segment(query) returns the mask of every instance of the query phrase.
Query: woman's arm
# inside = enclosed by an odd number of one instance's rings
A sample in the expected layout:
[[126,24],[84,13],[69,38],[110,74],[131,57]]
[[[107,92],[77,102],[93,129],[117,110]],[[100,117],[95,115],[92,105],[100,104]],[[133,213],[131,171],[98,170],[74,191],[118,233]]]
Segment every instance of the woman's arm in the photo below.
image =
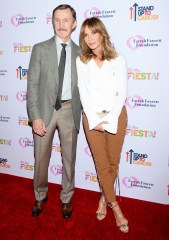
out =
[[98,117],[93,106],[88,89],[88,83],[87,79],[88,73],[86,73],[83,67],[83,63],[81,61],[79,57],[78,57],[76,61],[78,78],[78,85],[80,96],[80,98],[85,115],[86,114],[88,121],[89,125],[89,129],[91,130],[95,128],[102,120]]

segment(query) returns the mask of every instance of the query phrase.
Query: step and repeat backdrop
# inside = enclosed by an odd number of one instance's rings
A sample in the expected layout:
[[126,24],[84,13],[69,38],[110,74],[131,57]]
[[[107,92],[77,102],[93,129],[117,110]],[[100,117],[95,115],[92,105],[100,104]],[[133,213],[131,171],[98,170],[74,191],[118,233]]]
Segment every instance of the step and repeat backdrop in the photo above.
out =
[[[128,113],[128,123],[125,140],[121,156],[120,167],[120,190],[122,196],[165,204],[169,204],[169,80],[169,44],[168,15],[169,1],[165,0],[158,1],[142,0],[135,1],[131,0],[124,1],[96,0],[88,1],[78,0],[36,0],[24,1],[18,0],[12,1],[8,0],[4,1],[0,0],[1,4],[0,11],[0,172],[27,178],[33,178],[34,168],[33,138],[31,129],[28,125],[28,119],[26,107],[27,95],[27,74],[31,52],[34,44],[51,38],[54,34],[52,23],[52,11],[57,5],[65,3],[72,5],[77,13],[78,25],[71,38],[78,44],[80,26],[85,19],[94,16],[100,18],[106,26],[110,35],[111,41],[117,51],[126,57],[128,64],[128,95],[126,101],[126,105]],[[76,170],[76,187],[95,191],[99,190],[94,163],[81,126],[78,140]],[[49,182],[60,184],[61,180],[62,168],[59,139],[56,131],[53,143],[51,159],[49,169]]]

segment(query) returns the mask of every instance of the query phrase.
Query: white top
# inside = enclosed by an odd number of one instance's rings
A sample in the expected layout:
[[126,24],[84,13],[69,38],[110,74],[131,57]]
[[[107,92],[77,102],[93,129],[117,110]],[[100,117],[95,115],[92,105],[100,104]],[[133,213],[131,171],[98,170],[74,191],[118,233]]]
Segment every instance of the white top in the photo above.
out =
[[[125,58],[120,54],[116,59],[109,61],[105,60],[101,68],[99,68],[95,61],[92,59],[85,65],[78,56],[77,61],[76,59],[78,78],[78,84],[82,106],[88,120],[90,130],[94,129],[100,122],[104,121],[108,121],[108,124],[103,124],[102,127],[107,131],[114,134],[117,132],[118,122],[118,118],[125,103],[126,98],[127,94],[127,66]],[[105,110],[109,112],[105,117],[100,118],[97,113],[103,112],[101,111]]]

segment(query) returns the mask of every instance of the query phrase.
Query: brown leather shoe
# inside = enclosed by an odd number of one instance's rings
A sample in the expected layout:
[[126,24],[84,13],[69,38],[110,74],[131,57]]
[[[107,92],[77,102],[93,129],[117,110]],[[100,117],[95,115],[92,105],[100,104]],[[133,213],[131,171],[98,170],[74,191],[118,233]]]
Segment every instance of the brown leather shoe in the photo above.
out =
[[32,209],[32,216],[35,217],[39,216],[39,214],[43,211],[44,205],[47,201],[48,200],[47,197],[45,198],[44,199],[40,201],[36,200],[34,205]]
[[63,218],[65,219],[69,219],[71,217],[73,209],[71,203],[62,203],[62,210]]

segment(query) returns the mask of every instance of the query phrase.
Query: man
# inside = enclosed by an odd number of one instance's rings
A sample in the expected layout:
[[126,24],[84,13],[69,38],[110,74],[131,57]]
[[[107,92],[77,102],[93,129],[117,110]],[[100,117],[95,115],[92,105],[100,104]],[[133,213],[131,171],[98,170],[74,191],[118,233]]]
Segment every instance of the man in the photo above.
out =
[[36,44],[33,48],[28,73],[28,99],[27,104],[29,117],[32,124],[34,139],[35,164],[34,181],[35,203],[32,210],[32,216],[37,217],[42,211],[47,200],[48,184],[48,168],[51,155],[52,143],[56,127],[60,137],[62,161],[63,165],[62,182],[62,189],[60,194],[60,198],[62,203],[62,212],[64,219],[68,219],[71,217],[72,211],[71,199],[74,193],[75,181],[75,164],[77,140],[77,135],[79,130],[80,122],[81,107],[77,83],[76,60],[79,48],[71,39],[72,32],[76,27],[76,11],[69,5],[63,4],[65,5],[60,5],[54,9],[52,19],[55,32],[55,36],[44,42]]

